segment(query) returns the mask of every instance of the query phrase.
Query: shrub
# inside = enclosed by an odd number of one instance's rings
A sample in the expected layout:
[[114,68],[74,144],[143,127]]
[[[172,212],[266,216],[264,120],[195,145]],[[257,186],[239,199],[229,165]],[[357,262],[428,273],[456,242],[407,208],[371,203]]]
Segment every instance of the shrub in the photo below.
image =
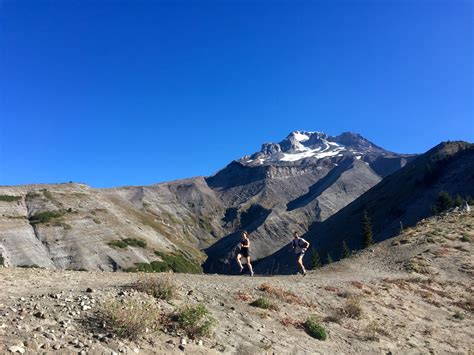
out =
[[362,308],[358,299],[354,298],[348,298],[342,310],[343,314],[347,317],[356,319],[360,318],[360,317],[362,313]]
[[8,202],[12,202],[21,200],[23,198],[20,196],[4,195],[0,195],[0,201]]
[[186,257],[181,253],[177,252],[178,253],[167,253],[156,251],[155,250],[155,254],[160,257],[163,261],[169,268],[175,272],[182,273],[202,273],[203,271],[201,265],[195,261],[191,260]]
[[170,277],[158,278],[154,277],[152,278],[147,278],[139,280],[134,286],[137,290],[143,292],[152,296],[155,298],[160,299],[167,301],[171,300],[174,296],[176,292],[176,286],[173,282]]
[[4,264],[4,259],[2,255],[0,253],[0,266],[3,266]]
[[325,328],[319,324],[318,319],[317,317],[313,315],[308,318],[304,324],[304,327],[306,331],[310,336],[319,340],[326,340],[327,336]]
[[120,240],[112,241],[108,243],[109,246],[116,247],[123,249],[127,248],[128,246],[132,246],[145,248],[146,246],[146,242],[140,239],[132,238],[127,238]]
[[187,306],[178,312],[176,316],[177,323],[180,328],[185,331],[188,336],[193,339],[197,337],[207,336],[210,335],[213,327],[217,322],[203,304],[199,304],[195,306]]
[[169,266],[165,263],[160,261],[153,261],[150,263],[135,263],[134,267],[127,268],[123,270],[126,272],[145,272],[149,273],[164,272],[170,271],[170,270]]
[[272,303],[266,298],[258,298],[258,299],[250,303],[250,305],[258,308],[265,309],[274,310],[278,310],[278,307]]
[[123,249],[127,248],[127,244],[121,240],[114,240],[116,241],[111,241],[106,244],[110,245],[108,246],[115,247]]
[[41,212],[31,216],[29,218],[30,223],[34,225],[35,224],[41,224],[41,223],[45,224],[49,222],[54,218],[58,218],[64,215],[64,211],[44,211],[46,212]]
[[145,248],[146,247],[146,243],[144,240],[133,238],[127,238],[123,239],[123,242],[127,244],[128,246]]
[[295,294],[289,290],[285,290],[271,285],[266,283],[264,283],[259,286],[259,290],[267,293],[274,296],[280,300],[281,300],[287,303],[294,304],[299,304],[301,305],[305,303],[305,302]]
[[119,337],[134,340],[138,338],[148,330],[156,330],[159,324],[160,315],[160,310],[154,302],[148,301],[142,301],[137,298],[132,298],[124,300],[117,300],[113,299],[107,301],[102,304],[98,314],[100,322],[105,323],[109,331],[115,334]]

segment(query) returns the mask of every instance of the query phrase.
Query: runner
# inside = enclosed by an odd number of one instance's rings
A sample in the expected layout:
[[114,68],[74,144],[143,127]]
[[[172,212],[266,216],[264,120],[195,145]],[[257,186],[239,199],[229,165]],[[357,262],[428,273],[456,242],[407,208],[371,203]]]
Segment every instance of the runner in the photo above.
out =
[[306,271],[302,259],[310,244],[309,242],[302,238],[300,238],[298,233],[294,231],[294,238],[292,242],[292,247],[295,253],[298,266],[303,276],[306,276]]
[[241,262],[242,257],[245,259],[250,271],[250,275],[253,276],[254,274],[250,259],[249,249],[250,245],[250,242],[247,231],[242,231],[241,236],[242,234],[242,240],[240,243],[240,250],[237,255],[236,259],[239,265],[241,274],[243,272],[244,268]]

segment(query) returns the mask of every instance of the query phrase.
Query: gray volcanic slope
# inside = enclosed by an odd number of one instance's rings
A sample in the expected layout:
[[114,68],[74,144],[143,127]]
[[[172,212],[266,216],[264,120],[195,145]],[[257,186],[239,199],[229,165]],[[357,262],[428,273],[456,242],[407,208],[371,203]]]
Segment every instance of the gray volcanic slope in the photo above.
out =
[[[349,249],[354,250],[362,248],[362,221],[364,210],[366,210],[372,222],[374,241],[378,242],[397,235],[400,230],[400,222],[405,227],[412,226],[422,219],[432,215],[431,208],[441,191],[446,191],[452,195],[469,196],[474,196],[474,144],[463,142],[447,142],[439,145],[409,163],[404,167],[386,178],[347,206],[323,222],[315,222],[303,237],[312,243],[312,251],[318,252],[321,259],[325,260],[329,253],[335,261],[341,257],[343,240],[347,243]],[[262,273],[291,273],[296,272],[294,256],[288,252],[288,247],[284,246],[277,252],[263,259],[257,264],[256,269]],[[305,257],[305,263],[310,265],[311,251]]]
[[35,265],[55,269],[121,270],[137,264],[163,261],[165,255],[178,255],[193,264],[200,264],[207,258],[203,269],[208,272],[232,272],[230,261],[238,240],[237,232],[244,227],[251,232],[253,255],[256,260],[270,255],[286,244],[289,230],[298,230],[303,233],[315,222],[323,221],[378,183],[381,179],[399,169],[415,156],[388,152],[356,134],[346,133],[333,137],[317,132],[303,132],[295,131],[280,143],[263,144],[261,151],[234,161],[213,176],[207,178],[199,177],[148,186],[95,189],[83,184],[56,184],[13,186],[0,186],[0,261],[7,265]]

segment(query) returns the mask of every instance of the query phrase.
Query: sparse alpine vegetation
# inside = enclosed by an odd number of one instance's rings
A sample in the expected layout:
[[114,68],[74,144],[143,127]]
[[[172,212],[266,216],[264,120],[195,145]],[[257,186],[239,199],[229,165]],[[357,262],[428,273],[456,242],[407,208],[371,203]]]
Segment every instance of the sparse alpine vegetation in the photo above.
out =
[[127,248],[128,246],[145,248],[147,243],[143,240],[135,238],[126,238],[124,239],[112,241],[108,243],[109,246],[118,248],[123,249]]
[[40,212],[36,214],[29,217],[29,220],[32,225],[39,224],[46,224],[53,220],[54,219],[62,217],[65,213],[64,211],[43,211],[45,212]]
[[22,200],[22,197],[20,196],[4,195],[0,195],[0,201],[7,202],[12,202]]
[[212,316],[206,307],[202,304],[198,304],[194,306],[189,305],[185,307],[178,311],[175,317],[178,325],[180,329],[181,329],[192,339],[199,337],[209,336],[211,333],[213,328],[217,323],[216,319]]

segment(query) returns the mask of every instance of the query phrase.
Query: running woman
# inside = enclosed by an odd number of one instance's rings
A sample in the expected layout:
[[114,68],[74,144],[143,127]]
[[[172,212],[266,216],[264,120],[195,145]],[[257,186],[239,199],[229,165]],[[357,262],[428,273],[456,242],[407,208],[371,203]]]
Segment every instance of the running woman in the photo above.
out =
[[249,237],[247,231],[242,231],[241,236],[242,234],[242,240],[240,243],[240,250],[237,255],[236,259],[238,264],[240,268],[240,272],[242,273],[244,269],[243,264],[242,266],[241,259],[243,258],[245,259],[250,271],[250,275],[253,276],[254,274],[250,259],[250,252],[249,254],[250,242]]
[[306,276],[306,271],[302,259],[310,244],[309,242],[302,238],[300,238],[298,233],[294,231],[293,237],[294,235],[294,238],[292,242],[292,247],[295,253],[296,259],[297,264],[303,276]]

